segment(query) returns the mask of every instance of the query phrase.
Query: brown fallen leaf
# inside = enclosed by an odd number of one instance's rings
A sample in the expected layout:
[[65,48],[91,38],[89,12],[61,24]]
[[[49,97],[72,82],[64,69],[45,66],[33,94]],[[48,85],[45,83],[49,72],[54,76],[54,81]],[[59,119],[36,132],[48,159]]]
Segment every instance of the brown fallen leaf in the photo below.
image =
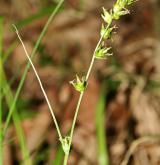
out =
[[52,122],[50,113],[49,112],[45,110],[45,109],[44,107],[43,111],[39,111],[39,112],[34,120],[32,120],[33,123],[32,128],[28,134],[27,137],[27,146],[31,154],[34,150],[35,152],[38,148],[46,138],[46,136],[45,135],[48,130],[49,125],[50,127],[51,122]]

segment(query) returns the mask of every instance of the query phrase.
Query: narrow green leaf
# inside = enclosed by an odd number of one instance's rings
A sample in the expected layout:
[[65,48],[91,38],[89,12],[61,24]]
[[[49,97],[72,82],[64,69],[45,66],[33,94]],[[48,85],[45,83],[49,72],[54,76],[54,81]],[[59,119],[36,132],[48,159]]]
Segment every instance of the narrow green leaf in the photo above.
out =
[[2,60],[3,65],[7,60],[9,56],[10,56],[14,49],[17,45],[17,43],[15,42],[11,44],[12,45],[8,47],[6,51],[6,52],[3,53]]
[[100,95],[98,101],[96,109],[96,129],[97,135],[98,151],[98,161],[99,165],[109,165],[109,160],[107,150],[106,138],[105,127],[105,108],[106,102],[105,97],[106,91],[106,87],[105,83],[103,83]]
[[[18,112],[15,106],[14,113],[12,115],[14,123],[16,130],[17,135],[19,140],[22,153],[23,159],[23,165],[29,165],[33,164],[31,163],[31,159],[29,157],[29,152],[26,145],[26,142],[23,130],[21,126],[21,124]],[[14,99],[12,92],[9,85],[8,85],[5,75],[3,68],[2,69],[1,73],[3,80],[3,92],[6,99],[7,104],[9,109],[10,109],[13,103]],[[5,136],[4,133],[3,136]]]
[[55,165],[61,165],[62,163],[64,152],[61,146],[62,145],[60,145],[57,150],[56,155],[54,159],[52,164]]
[[2,47],[3,43],[2,45],[3,40],[2,42],[3,38],[3,19],[4,18],[0,17],[0,165],[4,164],[3,163],[3,138],[2,134],[3,130],[2,132],[3,126],[2,128],[3,122],[2,115],[3,117],[2,110],[2,78],[1,74],[2,68]]

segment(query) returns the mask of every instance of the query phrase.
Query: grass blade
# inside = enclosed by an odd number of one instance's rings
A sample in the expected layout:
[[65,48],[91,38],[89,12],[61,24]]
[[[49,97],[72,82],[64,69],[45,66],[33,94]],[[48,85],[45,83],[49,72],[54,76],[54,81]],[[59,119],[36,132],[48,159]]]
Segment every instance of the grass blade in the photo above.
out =
[[[18,98],[22,88],[25,80],[26,78],[27,73],[30,67],[30,62],[28,62],[22,77],[17,89],[16,94],[15,94],[13,103],[10,109],[9,114],[5,123],[4,132],[3,130],[4,134],[5,134],[6,131],[8,126],[13,112]],[[44,27],[39,37],[31,54],[31,60],[33,59],[38,48],[47,30],[49,25],[56,14],[64,1],[65,0],[60,0],[57,6],[52,13]]]
[[3,141],[2,128],[3,130],[2,126],[3,124],[2,115],[3,117],[2,110],[2,78],[1,73],[2,67],[1,69],[2,63],[2,47],[3,43],[2,45],[3,40],[2,42],[3,38],[3,19],[4,18],[0,17],[0,165],[4,164],[3,163]]
[[109,160],[107,151],[106,146],[107,146],[106,143],[105,125],[105,117],[104,113],[106,102],[105,97],[106,95],[105,90],[106,92],[106,87],[105,83],[103,83],[101,91],[97,105],[96,110],[96,129],[97,135],[98,151],[98,159],[99,165],[109,165]]
[[60,145],[57,150],[57,152],[55,158],[56,159],[54,159],[52,164],[55,165],[61,165],[62,164],[64,152],[63,151],[61,145]]
[[[26,145],[26,142],[23,130],[21,126],[21,124],[18,112],[15,106],[14,111],[14,113],[12,115],[14,123],[16,130],[17,135],[20,143],[20,147],[22,152],[23,161],[23,165],[31,165],[32,163],[31,164],[31,159],[29,157],[29,152]],[[14,98],[11,90],[10,87],[7,82],[3,68],[2,69],[1,73],[3,80],[2,79],[3,83],[3,92],[5,96],[9,110],[11,108]]]
[[13,51],[17,44],[15,41],[12,45],[11,43],[11,46],[8,47],[6,51],[6,52],[3,53],[2,60],[3,65],[5,62],[6,62],[10,55]]

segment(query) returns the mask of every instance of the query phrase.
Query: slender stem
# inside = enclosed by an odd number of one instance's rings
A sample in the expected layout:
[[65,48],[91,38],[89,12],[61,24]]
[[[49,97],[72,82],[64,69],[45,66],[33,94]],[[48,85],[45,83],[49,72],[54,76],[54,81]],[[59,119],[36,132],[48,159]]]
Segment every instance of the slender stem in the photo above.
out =
[[[87,82],[91,73],[93,66],[93,65],[95,61],[95,56],[98,49],[105,35],[106,32],[107,34],[108,29],[112,23],[112,22],[114,18],[114,17],[111,16],[111,20],[107,25],[105,33],[102,34],[100,38],[93,53],[92,57],[87,73],[85,78],[86,82]],[[69,151],[70,149],[73,137],[73,133],[74,131],[77,118],[80,107],[84,93],[84,90],[80,95],[78,101],[76,108],[76,109],[73,121],[70,134],[69,145]],[[67,154],[64,160],[64,163],[68,164],[67,163],[69,157],[69,153],[68,156]],[[122,11],[122,7],[120,6],[118,6],[120,11],[121,9]],[[129,4],[127,1],[124,3]]]
[[28,51],[27,51],[25,46],[21,38],[17,29],[15,25],[12,26],[16,29],[15,30],[17,35],[22,45],[26,55],[31,65],[36,76],[39,83],[39,84],[44,96],[49,108],[51,114],[57,130],[59,137],[59,139],[62,139],[62,137],[60,129],[57,121],[52,108],[49,100],[43,86],[39,76],[33,63],[32,62],[32,61],[29,56]]
[[[73,134],[77,118],[80,106],[84,93],[85,92],[81,92],[80,96],[79,97],[75,113],[71,129],[70,138],[70,143],[69,143],[71,147],[72,137],[73,139]],[[92,57],[89,67],[87,73],[86,77],[86,81],[87,81],[89,77],[95,60],[95,54],[97,50],[100,45],[103,38],[103,37],[102,35],[98,42],[93,54]]]
[[[72,141],[73,137],[73,135],[75,127],[78,114],[82,100],[84,93],[85,92],[81,92],[79,97],[75,112],[75,114],[73,120],[70,134],[69,147],[70,149]],[[95,59],[95,54],[102,41],[103,37],[102,35],[101,38],[99,40],[93,53],[91,61],[86,75],[86,81],[87,81],[91,73],[92,69]],[[64,165],[67,165],[68,157],[69,159],[69,154],[67,155],[65,155],[64,161]]]
[[86,76],[86,81],[87,81],[89,77],[94,63],[95,59],[95,54],[101,43],[103,38],[103,37],[102,35],[98,42],[94,51],[93,56],[92,54],[92,59],[89,66]]
[[[13,103],[6,120],[5,125],[3,132],[3,135],[5,135],[5,133],[8,127],[11,117],[15,107],[17,101],[19,96],[25,80],[26,78],[27,73],[30,67],[30,63],[29,61],[26,67],[20,82],[17,89],[14,99]],[[64,1],[65,0],[60,0],[58,4],[52,13],[45,25],[39,37],[31,54],[31,60],[33,59],[40,44],[48,28],[48,27],[52,20],[55,16],[61,6]]]
[[73,135],[74,130],[77,118],[80,106],[84,93],[85,92],[81,92],[80,96],[79,97],[79,98],[76,109],[73,121],[71,129],[70,136],[69,146],[71,146]]
[[[80,96],[79,97],[75,113],[71,129],[70,138],[70,145],[71,147],[72,137],[73,139],[73,134],[77,118],[80,106],[84,93],[85,92],[81,92]],[[95,54],[97,50],[100,45],[101,42],[103,38],[103,35],[99,40],[97,45],[95,49],[90,63],[88,71],[87,70],[86,81],[87,81],[89,77],[95,60]]]
[[68,161],[69,154],[65,154],[64,159],[63,165],[67,165],[67,161]]
[[[84,90],[83,93],[82,91],[79,97],[75,112],[75,114],[73,120],[70,134],[69,147],[70,149],[72,141],[73,137],[73,135],[75,127],[78,114],[82,100],[84,94]],[[96,58],[95,57],[96,52],[98,49],[102,41],[105,34],[101,35],[101,36],[97,44],[93,53],[91,61],[87,72],[86,77],[85,76],[86,82],[87,82],[91,73],[93,66],[94,63]],[[69,155],[68,153],[68,155],[64,160],[64,161],[68,161]],[[110,26],[112,22],[111,23],[107,25],[106,29],[108,29]]]

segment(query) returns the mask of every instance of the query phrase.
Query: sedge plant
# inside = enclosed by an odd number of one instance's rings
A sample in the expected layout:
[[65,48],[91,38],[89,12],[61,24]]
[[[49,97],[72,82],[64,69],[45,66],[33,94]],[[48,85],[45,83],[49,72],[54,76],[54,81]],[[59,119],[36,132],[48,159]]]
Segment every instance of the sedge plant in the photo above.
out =
[[94,64],[96,60],[102,60],[107,59],[108,56],[112,55],[111,51],[111,47],[107,46],[106,45],[106,41],[112,38],[113,32],[115,31],[116,27],[113,22],[114,20],[118,20],[123,16],[127,14],[129,14],[129,10],[125,8],[130,5],[134,2],[137,0],[117,0],[114,5],[112,9],[108,11],[104,8],[103,7],[102,16],[101,14],[103,21],[102,26],[100,32],[100,38],[97,44],[93,53],[89,67],[87,72],[86,75],[80,78],[77,74],[76,77],[73,81],[70,81],[70,84],[73,85],[74,89],[78,92],[80,93],[75,112],[71,128],[69,135],[63,137],[59,126],[50,103],[39,76],[33,63],[32,64],[32,59],[31,59],[23,42],[15,25],[13,25],[16,31],[16,33],[22,45],[29,62],[33,69],[39,83],[41,89],[48,105],[51,114],[56,127],[57,132],[65,155],[64,158],[63,165],[67,165],[68,160],[74,132],[77,118],[80,107],[84,93],[87,87],[89,78]]
[[87,73],[85,77],[79,78],[76,74],[76,80],[74,80],[70,82],[79,93],[80,91],[80,94],[77,105],[73,121],[69,138],[68,143],[67,150],[68,148],[66,155],[65,153],[64,164],[66,165],[68,160],[69,154],[73,136],[74,131],[77,118],[80,107],[81,102],[86,88],[88,83],[88,80],[92,70],[93,66],[94,63],[96,59],[98,60],[105,59],[109,56],[113,54],[110,52],[111,47],[106,47],[104,43],[105,43],[106,40],[111,39],[113,32],[115,28],[115,25],[111,25],[113,24],[113,20],[117,20],[121,18],[120,17],[124,15],[129,14],[129,10],[125,8],[127,7],[127,6],[132,4],[136,0],[117,0],[113,7],[110,11],[107,11],[104,7],[103,9],[102,18],[104,22],[100,31],[100,38],[93,53],[92,57]]

